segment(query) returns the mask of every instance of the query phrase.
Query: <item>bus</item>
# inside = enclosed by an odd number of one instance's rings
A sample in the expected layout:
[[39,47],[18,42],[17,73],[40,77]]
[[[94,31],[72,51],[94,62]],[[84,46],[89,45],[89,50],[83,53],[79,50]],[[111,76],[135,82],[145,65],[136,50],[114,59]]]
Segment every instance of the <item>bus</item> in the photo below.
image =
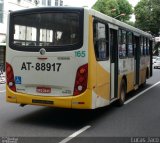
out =
[[94,109],[106,106],[115,101],[120,105],[123,105],[125,101],[127,93],[138,88],[146,83],[146,80],[152,76],[152,36],[145,32],[117,20],[92,9],[68,7],[41,7],[11,12],[9,15],[8,34],[6,53],[6,78],[7,82],[6,87],[6,98],[8,102],[20,104],[21,106],[28,105],[33,105],[79,109]]

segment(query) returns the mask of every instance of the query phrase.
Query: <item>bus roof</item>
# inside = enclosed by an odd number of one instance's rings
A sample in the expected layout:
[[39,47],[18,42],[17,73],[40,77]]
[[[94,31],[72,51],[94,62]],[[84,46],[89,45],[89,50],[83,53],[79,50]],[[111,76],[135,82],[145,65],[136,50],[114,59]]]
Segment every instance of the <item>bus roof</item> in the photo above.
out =
[[101,19],[106,21],[111,24],[121,27],[125,29],[127,29],[131,31],[135,34],[138,35],[142,35],[146,36],[150,38],[152,38],[152,35],[139,29],[127,24],[116,19],[106,15],[93,9],[90,9],[89,12],[90,14]]
[[20,10],[10,12],[13,13],[25,12],[25,11],[27,12],[31,10],[35,10],[33,11],[38,10],[38,11],[41,10],[47,10],[51,9],[49,10],[53,9],[64,10],[62,9],[67,10],[74,10],[72,9],[77,10],[84,9],[89,12],[89,14],[99,18],[108,22],[109,23],[122,28],[125,29],[127,29],[131,31],[136,35],[143,35],[149,37],[151,40],[152,36],[152,35],[139,29],[127,24],[116,19],[106,15],[93,9],[90,9],[86,7],[73,7],[64,6],[60,7],[39,7]]

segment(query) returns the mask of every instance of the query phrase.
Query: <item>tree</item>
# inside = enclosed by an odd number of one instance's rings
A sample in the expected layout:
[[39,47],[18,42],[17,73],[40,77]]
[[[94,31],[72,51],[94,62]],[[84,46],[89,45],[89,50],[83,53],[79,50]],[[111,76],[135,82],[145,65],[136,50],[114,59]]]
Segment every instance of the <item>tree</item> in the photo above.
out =
[[141,0],[136,6],[134,12],[136,17],[136,21],[135,23],[136,27],[137,27],[145,31],[150,32],[154,35],[158,35],[160,31],[160,5],[159,0]]
[[119,6],[120,13],[125,13],[126,14],[124,18],[125,22],[126,21],[130,19],[130,16],[133,12],[132,5],[127,1],[129,0],[117,0],[117,2]]
[[104,14],[108,15],[112,17],[115,17],[120,14],[119,8],[118,4],[116,0],[106,0],[105,5],[105,9]]
[[92,8],[99,11],[99,12],[104,13],[105,13],[105,9],[106,5],[105,3],[107,3],[103,0],[98,0],[94,5]]
[[[116,17],[117,15],[118,17],[116,19],[123,21],[128,21],[130,18],[130,16],[133,12],[131,4],[128,4],[130,3],[126,0],[98,0],[92,8],[103,13],[112,17]],[[123,13],[126,15],[124,16],[119,16],[118,15],[122,14]],[[114,10],[116,11],[113,11]]]

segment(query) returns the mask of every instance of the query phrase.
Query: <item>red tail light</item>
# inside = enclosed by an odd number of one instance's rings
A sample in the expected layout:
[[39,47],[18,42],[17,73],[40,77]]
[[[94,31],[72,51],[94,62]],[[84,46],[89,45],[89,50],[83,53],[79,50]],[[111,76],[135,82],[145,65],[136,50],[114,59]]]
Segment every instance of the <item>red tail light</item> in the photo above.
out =
[[74,95],[73,93],[74,97],[76,95],[78,95],[82,93],[86,90],[87,86],[88,72],[88,64],[86,64],[78,68],[77,72],[76,77],[74,88]]
[[14,79],[14,75],[13,70],[10,64],[6,63],[6,72],[7,84],[9,88],[13,91],[16,91],[16,88]]

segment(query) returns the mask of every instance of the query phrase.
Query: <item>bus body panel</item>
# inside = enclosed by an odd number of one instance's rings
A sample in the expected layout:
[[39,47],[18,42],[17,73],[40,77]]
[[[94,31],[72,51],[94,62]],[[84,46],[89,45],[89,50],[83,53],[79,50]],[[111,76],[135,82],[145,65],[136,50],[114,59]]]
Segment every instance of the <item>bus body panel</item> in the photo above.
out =
[[134,69],[135,71],[134,62],[134,58],[128,58],[124,59],[119,59],[119,72],[120,76],[126,76],[127,80],[127,92],[131,91],[132,89],[133,91],[134,85],[134,81],[135,83],[134,79],[135,81],[134,74]]
[[[150,57],[148,56],[142,56],[140,59],[140,79],[139,79],[141,84],[145,82],[145,80],[149,77],[146,77],[149,76],[150,70]],[[148,74],[148,76],[147,74],[147,69],[149,73]]]
[[88,87],[92,89],[92,109],[99,108],[97,107],[102,107],[108,105],[110,100],[110,80],[109,65],[109,61],[97,62],[96,60],[94,48],[93,41],[93,18],[90,14],[89,16],[89,43],[88,48],[89,46],[88,59],[89,72],[88,75]]
[[[15,81],[17,92],[26,93],[35,95],[50,96],[69,96],[73,95],[75,81],[77,70],[80,66],[86,64],[87,62],[86,56],[85,58],[75,58],[75,51],[70,52],[66,52],[64,56],[63,57],[61,53],[52,53],[46,54],[47,59],[45,60],[38,59],[39,57],[39,53],[32,53],[34,54],[29,53],[30,56],[26,57],[27,53],[26,52],[24,56],[22,51],[22,53],[17,51],[17,55],[15,51],[14,50],[15,56],[10,56],[6,62],[12,65],[13,71],[14,71]],[[48,72],[47,69],[44,71],[40,69],[36,70],[36,64],[44,64],[45,66],[49,63],[52,69]],[[41,93],[37,92],[37,87],[42,87],[51,88],[51,92],[49,93]],[[85,51],[87,51],[83,48],[80,49]],[[61,67],[57,67],[60,66],[57,64],[61,64]],[[7,50],[8,53],[12,51]],[[21,81],[16,81],[16,79],[18,80],[19,79]]]
[[92,99],[91,90],[87,89],[85,92],[80,95],[76,96],[65,97],[61,97],[45,96],[38,96],[32,95],[21,93],[16,93],[11,90],[10,90],[8,86],[6,86],[6,98],[7,102],[16,103],[18,103],[24,105],[30,105],[47,106],[53,107],[66,108],[84,109],[92,109],[91,100]]
[[[7,101],[10,102],[24,104],[28,104],[48,106],[68,108],[85,109],[92,109],[92,91],[89,87],[86,91],[79,95],[73,96],[74,87],[76,75],[78,68],[83,65],[88,63],[88,31],[88,16],[88,10],[84,10],[84,25],[83,30],[85,34],[83,36],[83,46],[76,50],[67,51],[63,52],[47,52],[44,56],[39,54],[41,52],[24,52],[14,50],[10,48],[7,48],[7,58],[6,62],[12,65],[14,73],[14,78],[18,78],[22,80],[16,83],[16,92],[13,92],[7,85],[6,89],[6,93]],[[43,72],[42,70],[36,70],[36,63],[43,63],[47,64],[61,63],[62,69],[60,67],[58,72],[54,71],[47,71]],[[51,93],[37,93],[37,87],[42,87],[51,88]],[[45,101],[53,101],[54,105],[45,104],[39,103]],[[51,64],[52,70],[56,70],[56,66],[55,68]],[[32,99],[33,100],[37,100],[37,103],[33,103]],[[83,55],[79,55],[79,53],[83,53]]]
[[[83,45],[79,49],[70,51],[60,52],[45,52],[45,55],[41,55],[41,51],[37,52],[17,51],[7,48],[7,60],[6,62],[10,64],[13,68],[16,87],[17,92],[40,96],[72,96],[74,91],[74,87],[77,71],[79,67],[83,65],[88,63],[88,54],[87,52],[88,46],[86,46],[88,42],[87,34],[84,34],[83,39]],[[84,14],[84,23],[88,23],[88,21],[87,14]],[[87,26],[88,25],[84,24],[84,33],[87,29]],[[13,52],[15,54],[10,54]],[[45,93],[45,91],[47,92],[49,93]],[[86,10],[85,13],[87,12]]]
[[[38,89],[35,88],[40,87],[42,86],[51,88],[51,89],[50,93],[43,94],[43,96],[63,96],[72,95],[73,91],[77,68],[78,67],[80,66],[75,58],[70,57],[72,56],[63,57],[65,56],[50,57],[46,54],[47,59],[45,60],[40,60],[39,61],[38,56],[32,57],[30,56],[26,57],[22,57],[16,56],[18,57],[13,57],[11,64],[13,68],[14,72],[15,79],[17,92],[36,95],[41,95],[41,93],[37,92]],[[65,75],[65,78],[61,77]],[[20,80],[21,81],[16,81],[16,80]],[[47,67],[48,65],[48,69],[47,71]],[[66,60],[62,60],[65,59],[66,57]],[[41,67],[39,66],[42,65]]]

